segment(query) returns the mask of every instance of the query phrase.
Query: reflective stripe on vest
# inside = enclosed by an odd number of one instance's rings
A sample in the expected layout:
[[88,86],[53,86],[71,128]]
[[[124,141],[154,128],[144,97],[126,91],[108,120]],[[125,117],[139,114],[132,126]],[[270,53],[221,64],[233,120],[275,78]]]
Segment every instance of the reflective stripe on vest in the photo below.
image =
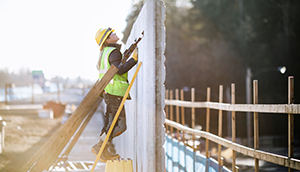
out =
[[[128,87],[127,76],[128,74],[126,73],[122,75],[119,75],[117,73],[105,88],[105,91],[110,94],[114,95],[121,96],[123,97]],[[114,49],[117,49],[114,47],[107,47],[105,48],[104,48],[101,59],[101,61],[99,73],[99,78],[101,79],[111,66],[109,62],[109,56]]]

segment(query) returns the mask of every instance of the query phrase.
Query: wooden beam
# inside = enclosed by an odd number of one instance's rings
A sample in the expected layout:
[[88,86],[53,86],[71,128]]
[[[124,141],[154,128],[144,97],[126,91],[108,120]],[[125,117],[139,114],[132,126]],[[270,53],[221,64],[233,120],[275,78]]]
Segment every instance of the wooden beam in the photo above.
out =
[[[179,123],[180,123],[179,112],[179,106],[176,106],[176,122]],[[175,99],[178,100],[179,100],[179,90],[177,89],[175,89]],[[180,132],[177,128],[177,132],[176,136],[177,134],[177,138],[180,142],[181,141]]]
[[80,127],[68,145],[68,147],[64,152],[62,155],[62,157],[64,156],[68,156],[71,151],[77,142],[84,130],[95,113],[99,106],[101,102],[102,98],[99,98],[94,104],[92,108],[89,113],[80,126]]
[[[210,130],[210,109],[208,108],[206,108],[206,131],[209,132]],[[206,139],[206,158],[209,158],[209,141],[210,140]],[[208,87],[207,90],[207,102],[210,102],[210,87]]]
[[76,133],[73,137],[69,142],[68,146],[65,150],[61,157],[57,158],[50,171],[51,171],[58,165],[56,164],[66,157],[68,157],[71,151],[77,142],[81,135],[84,130],[91,119],[98,108],[100,103],[101,103],[102,98],[99,98],[94,104],[92,108],[89,113],[80,126]]
[[[231,118],[232,116],[232,142],[235,142],[236,140],[236,122],[235,111],[232,111]],[[235,84],[232,83],[231,86],[231,104],[235,104]],[[236,172],[236,167],[235,169],[236,163],[236,154],[235,150],[232,150],[232,166],[233,172]]]
[[[294,156],[294,115],[292,114],[288,114],[288,157],[291,158]],[[293,104],[294,102],[294,80],[293,76],[289,76],[291,77],[288,77],[288,104]],[[293,169],[289,168],[288,170],[289,172],[293,172]]]
[[[170,120],[174,121],[173,120],[173,107],[174,106],[170,105]],[[174,136],[173,131],[173,127],[170,127],[170,134],[173,140]],[[170,90],[169,94],[170,92],[170,100],[174,99],[173,98],[173,90]]]
[[[165,105],[165,111],[166,119],[169,119],[169,109],[168,105]],[[165,92],[165,99],[168,99],[169,95],[168,97],[169,93],[169,92],[168,88]],[[166,132],[167,133],[171,132],[169,130],[169,126],[165,126]]]
[[[218,125],[218,136],[221,137],[222,137],[222,117],[223,119],[222,114],[222,110],[219,110]],[[218,146],[218,162],[220,166],[222,166],[221,163],[222,165],[221,159],[222,159],[221,155],[222,147],[219,143]],[[223,85],[220,85],[219,88],[219,103],[222,103],[223,101]]]
[[[181,107],[181,124],[184,125],[185,125],[185,118],[184,107]],[[181,91],[181,100],[184,101],[184,92],[182,88]],[[183,132],[183,135],[182,140],[185,145],[185,132]]]
[[[257,150],[259,149],[259,122],[258,113],[256,112],[254,112],[254,149]],[[258,82],[259,81],[255,80],[253,82],[253,104],[258,104]],[[255,158],[255,172],[258,172],[259,170],[259,159]]]
[[300,114],[300,104],[273,104],[258,104],[254,105],[250,104],[237,104],[233,105],[226,103],[206,102],[192,102],[188,101],[172,100],[165,100],[165,104],[167,105],[171,105],[184,107],[195,108],[208,108],[212,109],[228,111],[245,112],[249,112],[270,113],[285,113],[296,114]]
[[[194,130],[195,128],[195,108],[192,107],[191,110],[192,127]],[[195,88],[192,88],[191,91],[191,102],[194,102],[195,100]],[[193,145],[193,149],[195,152],[195,136],[193,133],[192,137]]]

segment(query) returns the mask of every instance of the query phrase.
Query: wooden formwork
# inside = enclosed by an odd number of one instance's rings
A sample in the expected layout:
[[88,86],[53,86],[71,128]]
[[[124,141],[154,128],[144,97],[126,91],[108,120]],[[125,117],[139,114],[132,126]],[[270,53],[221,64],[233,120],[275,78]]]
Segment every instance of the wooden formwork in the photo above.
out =
[[[183,101],[183,96],[180,102],[177,91],[175,92],[176,96],[176,100],[172,100],[173,94],[173,90],[166,90],[167,93],[165,102],[166,106],[165,110],[167,118],[165,124],[167,128],[170,127],[170,132],[166,130],[173,136],[173,128],[193,135],[192,139],[194,144],[195,135],[203,137],[206,139],[206,157],[209,157],[209,140],[218,144],[218,161],[219,165],[223,166],[223,159],[221,156],[221,150],[222,146],[232,149],[232,169],[234,172],[239,170],[235,163],[236,159],[236,152],[238,152],[254,158],[255,164],[255,171],[259,171],[259,160],[262,160],[281,165],[289,168],[289,171],[293,171],[293,169],[300,170],[300,160],[293,158],[294,126],[294,114],[300,114],[300,104],[293,104],[294,96],[294,84],[293,77],[288,77],[288,104],[258,104],[258,80],[253,80],[253,104],[236,104],[235,99],[235,85],[231,83],[231,103],[223,103],[223,86],[220,84],[219,91],[219,102],[210,102],[210,88],[207,89],[207,102],[195,102],[195,89],[191,88],[191,101]],[[259,150],[259,122],[258,113],[282,113],[288,115],[288,156],[283,156]],[[247,147],[236,143],[236,116],[235,112],[253,112],[254,116],[253,122],[254,132],[254,148]],[[180,119],[178,118],[173,122],[173,109],[174,105],[176,110],[176,115],[179,117],[178,107],[187,108],[191,108],[191,123],[192,128],[184,127],[185,123],[180,124]],[[222,138],[222,111],[231,111],[231,124],[232,141]],[[195,129],[195,108],[206,108],[206,131],[200,131]],[[218,123],[218,136],[209,132],[210,116],[210,109],[219,110]],[[183,142],[186,140],[180,138]],[[195,145],[192,146],[195,150]]]

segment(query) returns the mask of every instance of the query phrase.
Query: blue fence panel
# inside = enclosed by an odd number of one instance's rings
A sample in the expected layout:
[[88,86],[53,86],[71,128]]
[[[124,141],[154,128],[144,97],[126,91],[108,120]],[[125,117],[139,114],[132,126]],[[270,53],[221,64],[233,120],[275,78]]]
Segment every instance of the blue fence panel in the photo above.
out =
[[183,142],[180,142],[176,139],[172,139],[172,137],[167,135],[166,136],[166,141],[164,146],[166,151],[166,171],[169,172],[207,172],[205,171],[212,172],[230,172],[230,170],[225,167],[219,166],[217,161],[215,159],[209,158],[207,159],[204,155],[194,152],[193,149],[184,145]]

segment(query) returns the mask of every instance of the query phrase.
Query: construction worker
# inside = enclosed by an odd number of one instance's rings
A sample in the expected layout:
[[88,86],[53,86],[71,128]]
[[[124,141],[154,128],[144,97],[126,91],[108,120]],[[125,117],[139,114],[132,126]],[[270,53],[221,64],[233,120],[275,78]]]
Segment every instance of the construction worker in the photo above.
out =
[[[121,63],[122,55],[120,51],[121,45],[116,43],[119,39],[113,29],[109,28],[105,28],[98,30],[95,36],[95,40],[100,47],[100,54],[99,59],[97,64],[97,68],[99,71],[99,78],[101,79],[108,70],[112,64],[113,65],[118,68],[118,72],[109,83],[104,90],[103,97],[105,102],[107,106],[105,115],[104,120],[104,126],[101,132],[99,142],[94,145],[91,149],[93,153],[97,156],[104,141],[118,109],[127,89],[129,85],[127,78],[127,72],[137,63],[138,59],[138,52],[136,48],[133,53],[132,58],[128,59],[124,64]],[[125,110],[123,106],[120,114],[118,119],[111,134],[100,158],[100,161],[105,162],[108,160],[116,159],[120,157],[118,154],[113,153],[108,149],[111,143],[113,138],[118,136],[124,132],[127,128],[126,123],[126,119]],[[130,99],[129,95],[126,99]]]

